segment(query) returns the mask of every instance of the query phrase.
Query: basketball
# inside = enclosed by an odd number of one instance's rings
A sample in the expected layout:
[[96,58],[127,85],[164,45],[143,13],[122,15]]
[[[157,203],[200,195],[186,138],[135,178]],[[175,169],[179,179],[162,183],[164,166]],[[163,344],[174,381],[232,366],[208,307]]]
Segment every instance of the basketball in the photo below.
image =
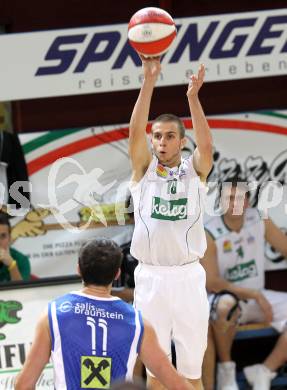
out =
[[176,28],[173,20],[169,13],[162,9],[154,7],[148,7],[140,10],[135,13],[130,20],[128,27],[128,38],[131,45],[138,53],[146,57],[155,57],[164,54],[169,48],[176,36]]

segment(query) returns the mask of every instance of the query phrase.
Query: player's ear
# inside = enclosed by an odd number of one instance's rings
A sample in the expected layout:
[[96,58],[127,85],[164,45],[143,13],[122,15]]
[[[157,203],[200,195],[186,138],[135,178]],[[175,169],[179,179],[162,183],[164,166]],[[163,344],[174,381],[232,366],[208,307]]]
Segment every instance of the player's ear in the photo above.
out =
[[121,274],[121,269],[119,268],[115,276],[114,280],[118,280]]
[[187,138],[185,137],[184,136],[181,140],[181,149],[182,149],[186,146],[187,142]]
[[153,147],[153,142],[152,137],[152,133],[151,133],[148,135],[151,146],[152,149]]
[[80,269],[79,264],[77,264],[77,272],[80,277],[82,277]]

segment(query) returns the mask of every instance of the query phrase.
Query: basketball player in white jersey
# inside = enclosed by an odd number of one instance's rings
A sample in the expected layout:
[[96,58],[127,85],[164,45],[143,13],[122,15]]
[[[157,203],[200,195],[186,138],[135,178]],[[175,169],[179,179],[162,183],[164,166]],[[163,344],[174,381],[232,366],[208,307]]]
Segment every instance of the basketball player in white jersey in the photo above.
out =
[[[205,192],[205,180],[212,166],[212,140],[210,130],[198,97],[198,93],[204,81],[205,67],[201,65],[197,75],[191,76],[187,91],[187,98],[191,113],[195,140],[197,146],[192,156],[183,160],[180,152],[186,143],[184,126],[179,118],[171,114],[164,114],[154,120],[151,132],[151,150],[146,132],[152,94],[161,69],[159,58],[142,58],[144,78],[142,86],[130,120],[129,149],[132,167],[132,182],[130,187],[134,205],[135,228],[131,246],[131,254],[140,262],[135,272],[135,305],[153,325],[157,333],[161,345],[167,355],[171,358],[171,340],[175,345],[177,367],[178,371],[192,382],[196,389],[201,389],[201,369],[203,357],[207,342],[208,312],[208,303],[205,286],[205,273],[199,261],[206,249],[206,240],[202,221],[203,203]],[[148,381],[152,389],[161,389],[159,382],[148,373]]]
[[154,373],[166,388],[172,390],[192,390],[193,388],[173,367],[160,347],[155,333],[151,326],[143,319],[140,312],[120,299],[111,295],[112,281],[119,276],[122,256],[122,252],[116,243],[108,239],[97,238],[84,244],[79,253],[79,270],[84,284],[82,290],[69,293],[57,298],[49,304],[48,311],[41,319],[37,326],[35,338],[22,370],[16,381],[15,390],[30,390],[35,389],[37,381],[51,355],[54,371],[54,386],[56,390],[77,390],[86,388],[97,389],[110,389],[112,384],[120,380],[131,380],[136,357],[139,353],[142,360]]
[[[234,180],[230,191],[227,186],[223,185],[221,200],[229,205],[224,215],[211,218],[205,225],[207,236],[207,250],[202,262],[207,274],[207,288],[209,292],[216,293],[223,290],[228,290],[242,300],[240,304],[242,311],[233,310],[233,315],[228,315],[236,303],[233,297],[225,294],[219,298],[212,326],[219,363],[217,371],[217,390],[238,390],[235,375],[235,363],[231,359],[231,349],[236,330],[237,319],[240,313],[239,322],[243,324],[250,322],[266,322],[271,324],[278,332],[282,333],[271,353],[262,364],[245,367],[244,372],[250,384],[257,390],[269,390],[271,381],[276,376],[275,371],[287,361],[287,293],[264,289],[264,246],[265,240],[273,247],[284,256],[287,257],[287,236],[269,219],[262,219],[257,209],[248,207],[247,184]],[[212,387],[205,389],[210,390]]]

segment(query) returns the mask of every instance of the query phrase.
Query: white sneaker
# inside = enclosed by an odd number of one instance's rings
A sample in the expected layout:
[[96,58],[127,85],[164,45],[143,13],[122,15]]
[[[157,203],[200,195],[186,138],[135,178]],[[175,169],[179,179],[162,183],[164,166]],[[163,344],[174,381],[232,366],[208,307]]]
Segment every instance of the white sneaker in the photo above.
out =
[[275,372],[271,372],[265,365],[261,364],[255,364],[257,365],[248,366],[243,369],[243,371],[247,380],[250,385],[252,385],[253,390],[270,390],[271,386],[271,381],[276,377],[277,373]]
[[235,362],[231,361],[230,362],[218,363],[217,366],[217,390],[239,390],[236,380],[236,367]]

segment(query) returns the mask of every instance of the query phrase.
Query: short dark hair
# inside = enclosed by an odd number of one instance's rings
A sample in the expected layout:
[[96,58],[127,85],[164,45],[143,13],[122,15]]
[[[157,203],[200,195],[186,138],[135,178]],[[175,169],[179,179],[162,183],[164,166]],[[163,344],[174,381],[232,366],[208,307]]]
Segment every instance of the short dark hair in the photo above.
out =
[[92,284],[102,286],[108,286],[114,279],[118,270],[121,266],[122,258],[123,257],[121,248],[111,239],[101,237],[92,239],[83,244],[79,252],[79,258],[78,262],[82,279],[85,285]]
[[4,225],[8,226],[10,232],[11,228],[11,227],[8,214],[2,211],[0,211],[0,225]]
[[228,178],[223,181],[225,182],[220,182],[219,185],[219,193],[222,193],[223,188],[225,183],[231,184],[231,187],[237,189],[238,185],[239,186],[243,187],[246,191],[246,195],[248,199],[250,196],[249,188],[247,179],[241,176],[234,176],[229,179]]
[[154,124],[160,122],[173,122],[177,123],[179,131],[180,137],[180,138],[184,138],[185,136],[185,127],[181,119],[177,116],[173,114],[167,113],[165,114],[161,114],[161,115],[154,119],[152,127],[153,127]]
[[235,176],[231,178],[228,180],[224,180],[231,183],[232,187],[236,187],[238,184],[242,184],[243,185],[247,183],[247,179],[245,177],[239,176]]

